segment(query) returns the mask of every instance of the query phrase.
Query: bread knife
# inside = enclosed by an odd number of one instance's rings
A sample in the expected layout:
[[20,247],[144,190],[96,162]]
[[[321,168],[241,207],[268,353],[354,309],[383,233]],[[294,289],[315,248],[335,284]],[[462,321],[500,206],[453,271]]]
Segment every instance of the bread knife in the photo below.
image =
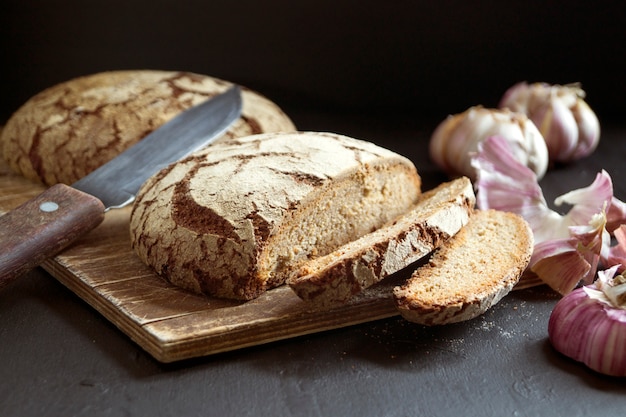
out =
[[235,120],[240,117],[242,109],[241,92],[239,86],[233,86],[225,92],[209,99],[179,114],[113,159],[71,185],[55,184],[39,195],[0,217],[0,288],[60,252],[81,236],[98,226],[103,221],[106,210],[120,208],[132,203],[141,185],[152,175],[166,166],[207,145],[224,134]]

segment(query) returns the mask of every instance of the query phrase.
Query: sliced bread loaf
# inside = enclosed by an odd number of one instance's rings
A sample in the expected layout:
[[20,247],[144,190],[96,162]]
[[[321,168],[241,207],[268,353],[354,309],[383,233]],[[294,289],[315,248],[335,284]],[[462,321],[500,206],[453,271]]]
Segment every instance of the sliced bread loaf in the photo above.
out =
[[488,210],[476,210],[468,224],[456,235],[434,252],[428,264],[418,268],[404,285],[394,288],[394,300],[402,316],[407,320],[425,325],[438,325],[469,320],[483,313],[508,293],[519,280],[530,259],[533,249],[533,235],[528,223],[518,215],[502,211]]
[[328,255],[316,258],[304,264],[287,282],[300,298],[321,305],[331,305],[346,302],[355,294],[419,260],[459,231],[467,223],[474,206],[475,198],[471,182],[465,176],[439,186],[423,194],[416,205],[409,211],[396,218],[392,223],[374,231],[342,246]]
[[131,214],[130,224],[132,245],[141,259],[173,284],[201,293],[224,298],[253,299],[266,290],[283,284],[291,272],[312,257],[326,255],[340,246],[382,226],[414,205],[420,195],[421,181],[413,164],[409,159],[372,143],[335,134],[316,132],[285,132],[249,136],[220,141],[193,155],[166,168],[147,181],[139,192]]

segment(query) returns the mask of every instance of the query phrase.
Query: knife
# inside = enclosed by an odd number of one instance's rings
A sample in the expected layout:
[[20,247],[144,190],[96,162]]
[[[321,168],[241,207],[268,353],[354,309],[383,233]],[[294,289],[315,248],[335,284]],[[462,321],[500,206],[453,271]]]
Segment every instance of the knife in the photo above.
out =
[[241,92],[239,86],[234,86],[227,91],[181,113],[154,131],[113,159],[71,185],[56,184],[39,195],[0,217],[0,288],[47,259],[57,254],[81,236],[93,229],[103,221],[105,212],[110,209],[123,207],[132,203],[141,185],[158,170],[209,144],[226,132],[232,123],[240,117],[242,108]]

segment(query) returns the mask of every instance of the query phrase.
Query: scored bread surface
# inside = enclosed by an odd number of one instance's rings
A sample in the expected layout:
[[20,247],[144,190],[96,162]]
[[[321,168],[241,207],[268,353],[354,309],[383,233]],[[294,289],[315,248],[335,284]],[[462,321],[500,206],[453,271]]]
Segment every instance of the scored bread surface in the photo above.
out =
[[354,295],[422,258],[459,231],[468,221],[475,203],[475,197],[471,183],[468,178],[463,177],[443,184],[422,194],[417,204],[387,225],[342,246],[328,255],[311,260],[298,269],[287,282],[300,298],[321,305],[332,305],[346,302]]
[[469,222],[460,232],[435,251],[427,264],[418,268],[404,285],[394,288],[394,300],[402,316],[407,320],[425,325],[438,325],[469,320],[483,313],[508,293],[519,280],[530,259],[533,249],[533,234],[527,222],[521,217],[512,213],[493,210],[476,210]]
[[[30,179],[49,185],[60,183],[71,184],[110,160],[181,112],[227,90],[232,83],[205,75],[186,72],[147,70],[125,70],[98,73],[72,79],[45,89],[28,100],[12,115],[0,135],[0,152],[13,170]],[[295,130],[293,123],[276,104],[255,92],[242,87],[242,115],[221,138],[238,137],[266,132]]]
[[421,182],[414,165],[407,158],[368,142],[330,133],[314,132],[293,132],[255,135],[221,141],[163,170],[147,181],[139,192],[131,214],[131,242],[140,258],[172,283],[199,293],[225,298],[252,299],[268,289],[283,284],[289,274],[303,262],[313,257],[325,255],[340,246],[380,227],[411,207],[419,198]]

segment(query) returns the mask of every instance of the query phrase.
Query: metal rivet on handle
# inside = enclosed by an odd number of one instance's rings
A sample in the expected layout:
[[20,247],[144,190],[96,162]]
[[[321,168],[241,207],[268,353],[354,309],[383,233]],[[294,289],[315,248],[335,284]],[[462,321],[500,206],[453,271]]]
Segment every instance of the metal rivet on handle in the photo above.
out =
[[41,203],[39,207],[41,211],[46,212],[53,212],[59,209],[59,205],[56,203],[51,201],[48,201]]

